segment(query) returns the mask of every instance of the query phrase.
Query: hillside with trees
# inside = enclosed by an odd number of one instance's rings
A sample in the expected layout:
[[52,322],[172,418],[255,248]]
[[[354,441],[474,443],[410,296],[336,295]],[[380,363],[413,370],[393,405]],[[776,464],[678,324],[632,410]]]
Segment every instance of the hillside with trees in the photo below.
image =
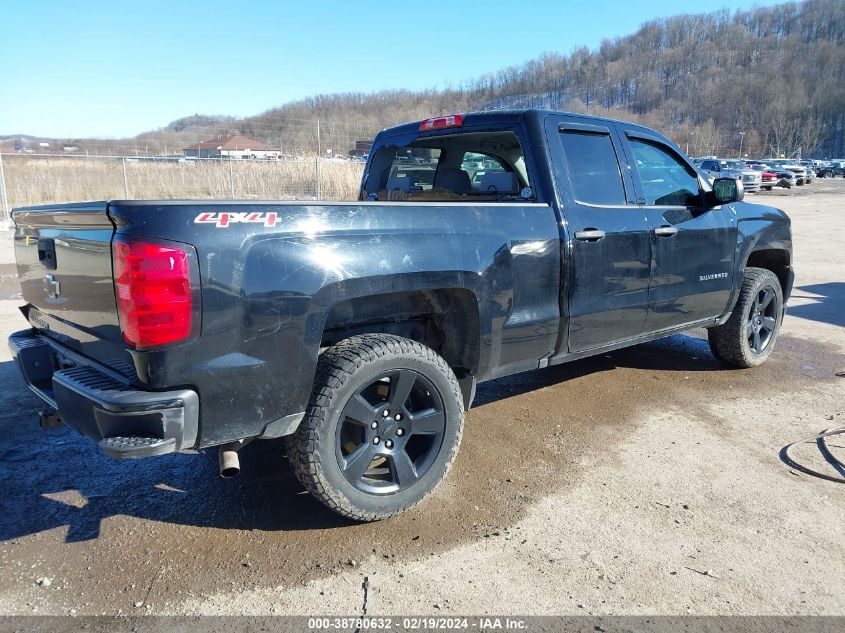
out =
[[267,124],[288,119],[315,119],[349,122],[374,129],[401,121],[457,111],[515,107],[545,107],[638,120],[661,130],[694,153],[736,149],[743,131],[745,148],[758,153],[792,153],[800,147],[805,155],[845,156],[845,3],[840,0],[812,0],[732,13],[727,10],[648,21],[633,35],[604,41],[596,51],[581,47],[568,54],[553,53],[485,75],[450,90],[418,92],[398,91],[370,95],[352,94],[321,96],[283,106],[242,122],[242,129],[258,135]]
[[787,152],[801,147],[806,154],[845,155],[845,4],[840,0],[810,0],[731,14],[727,9],[708,14],[684,15],[647,22],[633,35],[603,42],[598,50],[579,49],[568,55],[552,54],[481,78],[467,87],[473,101],[507,105],[514,95],[537,95],[566,109],[614,115],[641,120],[671,134],[679,144],[702,150],[737,147],[739,132],[745,132],[745,146],[763,152]]
[[800,149],[804,156],[845,157],[845,2],[841,0],[809,0],[737,12],[726,10],[651,20],[631,35],[603,41],[597,49],[577,48],[568,53],[552,52],[448,88],[419,91],[399,90],[365,94],[330,94],[299,100],[245,119],[195,115],[131,139],[115,141],[67,140],[72,145],[92,152],[153,152],[173,149],[204,139],[238,133],[278,147],[283,154],[302,155],[333,148],[334,153],[345,153],[357,139],[366,139],[379,129],[405,121],[446,113],[487,109],[543,107],[612,116],[642,122],[663,131],[691,154],[736,152],[743,137],[745,153],[792,155]]

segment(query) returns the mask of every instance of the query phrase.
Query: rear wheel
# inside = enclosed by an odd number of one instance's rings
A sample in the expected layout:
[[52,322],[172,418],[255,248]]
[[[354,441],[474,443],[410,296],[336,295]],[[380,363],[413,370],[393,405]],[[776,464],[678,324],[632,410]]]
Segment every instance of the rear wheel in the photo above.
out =
[[328,349],[321,355],[309,408],[297,432],[288,438],[288,454],[297,477],[309,492],[335,512],[355,520],[370,521],[385,518],[412,507],[432,491],[444,478],[456,456],[463,430],[463,404],[457,379],[445,361],[431,349],[417,342],[392,335],[373,334],[351,337]]
[[764,362],[773,349],[781,326],[783,314],[783,296],[778,278],[769,270],[751,267],[746,269],[739,297],[730,318],[722,325],[710,328],[707,333],[711,350],[718,359],[728,365],[745,368],[754,367]]

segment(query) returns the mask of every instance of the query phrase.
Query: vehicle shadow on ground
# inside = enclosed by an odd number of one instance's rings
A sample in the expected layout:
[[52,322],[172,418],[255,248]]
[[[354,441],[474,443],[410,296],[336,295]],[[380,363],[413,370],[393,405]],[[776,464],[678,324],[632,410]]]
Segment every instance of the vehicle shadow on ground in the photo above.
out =
[[[103,455],[92,441],[66,428],[44,433],[35,421],[39,403],[26,389],[13,362],[0,362],[0,383],[5,407],[0,413],[0,431],[5,439],[0,454],[0,479],[3,483],[3,493],[0,497],[0,540],[9,540],[67,525],[66,543],[98,539],[103,519],[121,515],[168,523],[213,528],[270,531],[328,529],[352,524],[326,509],[303,490],[288,467],[281,440],[257,441],[241,450],[242,475],[232,480],[221,480],[218,475],[216,451],[210,450],[202,454],[181,454],[139,460],[117,461]],[[678,335],[665,340],[551,368],[496,380],[480,385],[474,407],[484,405],[561,382],[622,367],[667,371],[709,371],[721,368],[710,353],[705,340],[685,335]]]
[[845,282],[831,282],[798,287],[791,297],[797,299],[809,299],[814,302],[811,303],[788,307],[787,314],[798,317],[839,326],[845,328],[845,312],[841,309],[845,302]]

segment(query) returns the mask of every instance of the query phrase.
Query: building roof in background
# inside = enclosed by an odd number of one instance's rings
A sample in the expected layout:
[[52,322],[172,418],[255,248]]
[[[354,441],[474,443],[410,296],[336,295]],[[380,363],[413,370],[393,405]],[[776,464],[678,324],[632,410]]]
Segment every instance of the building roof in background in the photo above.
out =
[[205,141],[199,143],[185,148],[187,150],[202,150],[206,151],[219,150],[246,150],[271,151],[275,148],[250,138],[240,135],[233,135],[228,137]]

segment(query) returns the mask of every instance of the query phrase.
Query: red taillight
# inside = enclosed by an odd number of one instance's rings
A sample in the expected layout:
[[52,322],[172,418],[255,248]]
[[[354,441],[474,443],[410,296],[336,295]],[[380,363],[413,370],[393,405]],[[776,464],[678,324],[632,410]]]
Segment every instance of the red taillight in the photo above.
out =
[[152,347],[176,342],[188,337],[192,330],[192,293],[188,255],[185,251],[177,247],[141,242],[128,242],[114,241],[113,246],[114,270],[119,318],[124,340],[138,348]]
[[423,121],[420,125],[419,130],[423,131],[439,129],[462,126],[463,122],[463,114],[455,114],[453,115],[431,118]]

